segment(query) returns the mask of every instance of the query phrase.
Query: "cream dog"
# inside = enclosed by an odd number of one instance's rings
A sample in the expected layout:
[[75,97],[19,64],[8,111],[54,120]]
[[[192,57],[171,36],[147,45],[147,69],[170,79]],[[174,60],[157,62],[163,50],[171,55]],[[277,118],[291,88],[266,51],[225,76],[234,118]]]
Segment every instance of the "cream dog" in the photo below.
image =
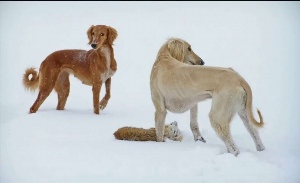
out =
[[228,151],[236,156],[240,153],[232,138],[230,131],[230,121],[237,112],[243,121],[245,126],[256,144],[256,148],[259,152],[265,149],[261,141],[259,134],[256,128],[264,126],[263,119],[259,110],[257,110],[260,119],[260,123],[254,119],[252,111],[252,91],[248,84],[237,72],[230,68],[226,68],[203,66],[198,66],[204,64],[201,58],[193,52],[189,43],[181,39],[175,38],[171,38],[163,45],[158,52],[157,57],[152,69],[150,80],[150,84],[152,100],[155,107],[155,124],[157,141],[163,141],[164,131],[164,127],[167,110],[176,113],[182,113],[190,109],[190,125],[195,141],[199,140],[205,142],[199,130],[197,119],[197,103],[211,97],[212,104],[209,116],[211,124],[217,134],[224,142]]

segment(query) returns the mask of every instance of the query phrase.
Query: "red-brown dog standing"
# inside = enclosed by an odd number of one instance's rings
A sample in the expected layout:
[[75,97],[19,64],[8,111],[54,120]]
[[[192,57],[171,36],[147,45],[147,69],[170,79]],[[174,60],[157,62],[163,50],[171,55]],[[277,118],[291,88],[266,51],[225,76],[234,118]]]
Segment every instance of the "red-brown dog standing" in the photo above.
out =
[[[28,68],[25,72],[23,78],[23,83],[25,88],[31,90],[39,89],[38,97],[30,109],[30,113],[35,113],[54,88],[58,95],[58,99],[57,110],[63,110],[64,108],[69,94],[70,88],[69,74],[74,74],[74,76],[81,80],[83,84],[92,86],[94,113],[99,114],[100,110],[105,108],[110,98],[110,94],[111,78],[117,70],[117,66],[112,45],[118,34],[114,28],[104,25],[92,25],[87,32],[89,43],[93,49],[88,51],[75,49],[63,50],[56,51],[47,56],[40,66],[39,73],[32,68]],[[103,83],[105,83],[106,93],[100,103],[99,102],[101,87]]]

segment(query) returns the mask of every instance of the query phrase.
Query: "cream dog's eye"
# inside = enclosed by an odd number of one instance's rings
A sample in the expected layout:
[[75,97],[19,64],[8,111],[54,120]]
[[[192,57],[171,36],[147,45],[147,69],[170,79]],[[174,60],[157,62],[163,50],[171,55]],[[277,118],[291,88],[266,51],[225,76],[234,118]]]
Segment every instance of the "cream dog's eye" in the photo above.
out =
[[188,50],[191,51],[191,47],[188,47]]

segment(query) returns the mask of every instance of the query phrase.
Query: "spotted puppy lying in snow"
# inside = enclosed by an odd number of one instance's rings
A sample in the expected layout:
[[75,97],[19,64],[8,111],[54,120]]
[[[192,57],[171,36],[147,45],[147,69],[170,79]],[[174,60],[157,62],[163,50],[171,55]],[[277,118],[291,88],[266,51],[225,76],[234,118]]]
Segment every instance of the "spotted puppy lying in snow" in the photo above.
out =
[[[119,128],[114,134],[115,138],[119,140],[138,141],[157,141],[156,135],[155,128],[146,129],[133,127],[121,127],[123,128]],[[181,141],[183,138],[180,131],[176,120],[168,125],[165,125],[164,131],[164,135],[163,142],[167,138],[174,141]]]

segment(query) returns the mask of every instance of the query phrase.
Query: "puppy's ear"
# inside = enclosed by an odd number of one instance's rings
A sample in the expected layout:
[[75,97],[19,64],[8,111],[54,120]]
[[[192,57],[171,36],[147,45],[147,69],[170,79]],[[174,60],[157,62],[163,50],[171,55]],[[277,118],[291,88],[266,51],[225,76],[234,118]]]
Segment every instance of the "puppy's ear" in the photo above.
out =
[[92,25],[91,25],[89,29],[87,31],[87,35],[89,40],[88,44],[91,44],[92,40],[92,34],[93,28],[96,26]]
[[176,59],[180,61],[181,62],[183,62],[184,58],[184,42],[180,40],[176,39],[171,39],[168,44],[168,46],[171,56]]
[[178,126],[178,125],[177,121],[175,121],[171,123],[171,125]]
[[179,126],[178,125],[177,121],[175,121],[173,122],[175,126]]
[[108,41],[110,45],[113,45],[114,40],[116,39],[118,35],[117,30],[111,27],[108,27]]

